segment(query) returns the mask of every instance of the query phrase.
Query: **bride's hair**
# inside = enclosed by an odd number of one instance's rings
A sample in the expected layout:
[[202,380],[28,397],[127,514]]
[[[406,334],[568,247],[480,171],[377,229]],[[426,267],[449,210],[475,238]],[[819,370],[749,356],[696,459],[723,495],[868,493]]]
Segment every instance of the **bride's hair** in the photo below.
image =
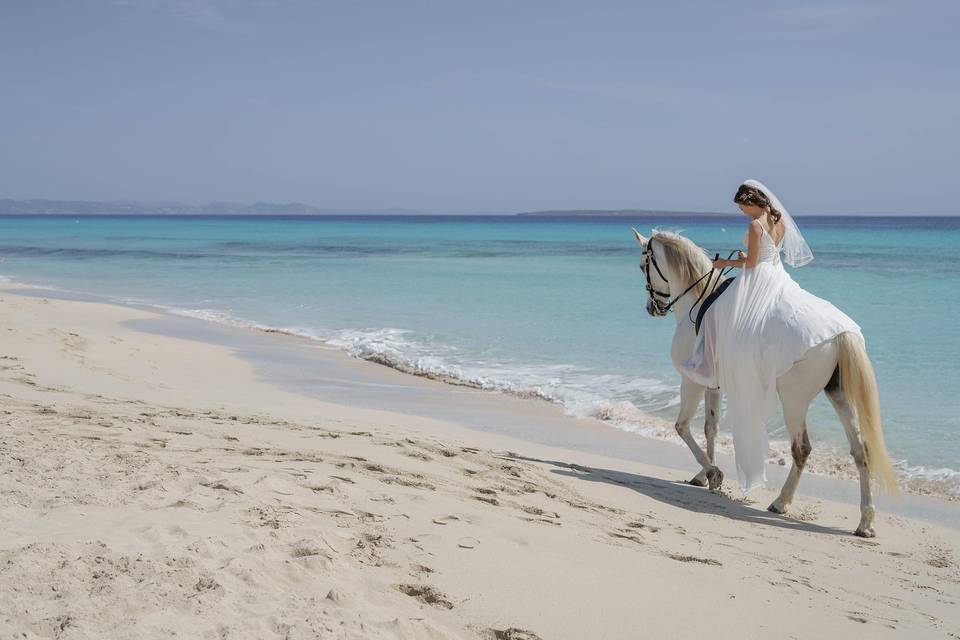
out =
[[779,222],[782,216],[781,212],[774,208],[767,197],[761,190],[754,187],[743,184],[739,188],[733,199],[734,203],[741,204],[758,206],[768,211],[774,223]]

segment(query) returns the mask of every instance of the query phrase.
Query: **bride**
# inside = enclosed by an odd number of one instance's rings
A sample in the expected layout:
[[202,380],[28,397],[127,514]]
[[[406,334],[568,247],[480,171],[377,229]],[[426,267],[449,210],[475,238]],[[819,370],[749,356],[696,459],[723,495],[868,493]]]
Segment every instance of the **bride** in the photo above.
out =
[[725,422],[733,433],[738,476],[742,490],[748,491],[765,482],[765,463],[769,447],[766,422],[777,408],[776,380],[802,358],[810,348],[848,331],[862,335],[857,324],[834,306],[802,289],[784,269],[783,262],[792,267],[799,267],[811,262],[813,255],[793,219],[774,193],[758,181],[746,180],[738,190],[733,200],[750,220],[744,239],[747,251],[734,260],[714,260],[714,268],[736,267],[743,270],[707,311],[691,357],[684,365],[685,374],[707,388],[720,388],[726,397],[727,407]]

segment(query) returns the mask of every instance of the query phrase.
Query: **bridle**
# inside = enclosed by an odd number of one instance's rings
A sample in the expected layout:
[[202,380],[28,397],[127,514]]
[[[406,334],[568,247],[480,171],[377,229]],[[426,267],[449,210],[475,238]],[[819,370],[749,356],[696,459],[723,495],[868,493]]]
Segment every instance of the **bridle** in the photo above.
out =
[[657,263],[653,249],[653,238],[651,237],[647,243],[643,253],[646,259],[644,265],[644,271],[646,279],[646,288],[649,300],[658,315],[666,315],[672,307],[679,299],[682,295],[667,303],[660,299],[669,300],[671,294],[658,291],[653,285],[650,273],[650,266],[652,265],[662,280],[669,285],[669,281],[662,271]]
[[[711,288],[713,275],[717,273],[717,280],[714,286],[720,283],[721,279],[730,269],[716,270],[712,268],[703,274],[682,292],[671,300],[670,294],[659,291],[654,287],[651,279],[650,270],[651,264],[663,282],[669,285],[669,281],[657,263],[653,249],[653,236],[647,242],[643,254],[646,258],[644,265],[644,271],[646,279],[646,285],[649,301],[657,315],[665,316],[678,301],[698,284],[706,278],[707,284],[688,312],[688,317],[693,323],[692,311],[700,302]],[[728,255],[728,260],[739,251],[735,250]],[[718,253],[715,259],[719,259]]]

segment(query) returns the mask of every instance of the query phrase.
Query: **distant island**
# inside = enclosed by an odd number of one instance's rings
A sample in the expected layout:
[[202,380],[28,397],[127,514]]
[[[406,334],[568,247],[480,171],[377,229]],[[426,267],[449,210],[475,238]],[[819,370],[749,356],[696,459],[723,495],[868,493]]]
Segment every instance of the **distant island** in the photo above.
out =
[[[322,208],[298,202],[282,203],[257,202],[252,204],[217,202],[197,205],[173,201],[148,202],[130,201],[105,201],[30,199],[0,199],[0,215],[168,215],[175,216],[204,215],[276,215],[299,216],[348,215],[443,215],[445,212],[425,211],[397,208],[373,209],[346,209]],[[501,215],[527,217],[623,217],[684,215],[703,216],[718,216],[731,214],[637,209],[620,209],[616,210],[550,210],[516,213],[490,213],[481,215]]]
[[728,216],[732,213],[706,212],[695,212],[637,209],[622,209],[618,210],[550,210],[520,213],[515,215],[526,217],[622,217],[689,215],[698,216]]
[[419,211],[395,208],[371,210],[327,209],[296,202],[290,203],[262,203],[246,204],[219,202],[197,205],[174,202],[98,201],[36,199],[25,200],[0,199],[0,215],[415,215],[424,213]]

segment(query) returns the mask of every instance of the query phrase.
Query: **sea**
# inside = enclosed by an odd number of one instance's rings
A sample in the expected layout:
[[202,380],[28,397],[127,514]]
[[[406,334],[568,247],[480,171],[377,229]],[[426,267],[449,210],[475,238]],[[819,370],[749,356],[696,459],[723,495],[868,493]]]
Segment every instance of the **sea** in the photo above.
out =
[[[746,221],[744,217],[690,214],[601,217],[495,216],[0,216],[0,274],[9,282],[139,305],[219,323],[287,331],[403,371],[466,383],[495,392],[534,396],[561,405],[571,416],[594,417],[639,436],[675,439],[671,426],[679,405],[679,378],[668,357],[675,319],[648,316],[639,250],[630,228],[681,231],[713,255],[738,249]],[[887,444],[904,480],[921,490],[960,499],[960,347],[956,305],[960,295],[960,217],[803,216],[796,219],[816,257],[810,265],[790,272],[799,285],[840,307],[862,327],[878,378]],[[811,407],[808,424],[822,473],[851,471],[840,423],[822,397]],[[770,422],[774,456],[787,450],[782,419]]]

